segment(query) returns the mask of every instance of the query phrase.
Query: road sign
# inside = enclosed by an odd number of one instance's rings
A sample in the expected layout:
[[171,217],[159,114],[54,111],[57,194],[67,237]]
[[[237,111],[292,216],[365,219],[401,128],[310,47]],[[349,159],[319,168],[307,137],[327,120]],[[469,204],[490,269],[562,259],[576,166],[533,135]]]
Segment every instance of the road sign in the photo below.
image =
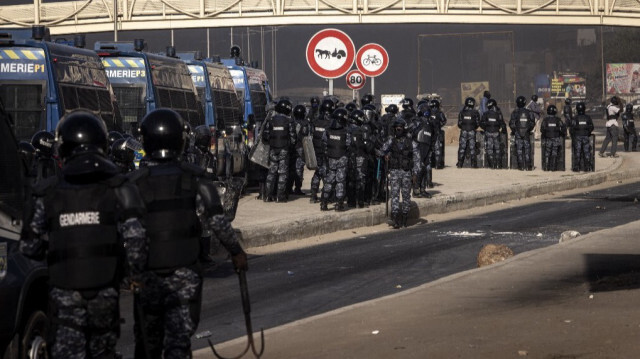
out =
[[380,44],[370,43],[361,47],[356,54],[356,65],[359,70],[367,76],[374,77],[381,75],[387,68],[389,63],[389,57],[385,49]]
[[316,33],[310,40],[307,45],[306,52],[306,57],[308,64],[313,71],[319,76],[330,79],[341,77],[347,73],[352,66],[355,58],[355,47],[352,41],[348,35],[341,31],[336,29],[325,29]]
[[354,90],[358,90],[364,87],[366,80],[366,78],[364,74],[358,70],[353,70],[349,72],[348,72],[346,76],[346,80],[347,84],[348,87]]

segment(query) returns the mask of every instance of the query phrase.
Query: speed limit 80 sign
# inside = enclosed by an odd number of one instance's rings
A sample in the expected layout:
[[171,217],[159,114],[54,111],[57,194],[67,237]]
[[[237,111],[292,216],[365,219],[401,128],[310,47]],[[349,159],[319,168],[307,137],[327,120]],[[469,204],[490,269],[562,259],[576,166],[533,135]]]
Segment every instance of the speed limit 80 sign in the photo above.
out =
[[361,71],[357,70],[352,70],[347,73],[346,78],[346,82],[348,87],[354,90],[358,90],[364,87],[366,81],[366,77],[365,76]]

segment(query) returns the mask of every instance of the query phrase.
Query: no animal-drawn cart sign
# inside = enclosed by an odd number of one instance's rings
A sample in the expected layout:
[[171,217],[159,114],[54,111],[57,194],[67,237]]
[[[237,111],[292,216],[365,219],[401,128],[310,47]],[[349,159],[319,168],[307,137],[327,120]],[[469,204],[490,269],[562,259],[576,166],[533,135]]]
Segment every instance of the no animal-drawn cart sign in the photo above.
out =
[[349,36],[340,30],[334,29],[324,29],[315,34],[310,40],[307,45],[306,52],[306,59],[311,69],[319,76],[330,79],[341,77],[347,73],[352,67],[355,57],[355,48],[353,43]]

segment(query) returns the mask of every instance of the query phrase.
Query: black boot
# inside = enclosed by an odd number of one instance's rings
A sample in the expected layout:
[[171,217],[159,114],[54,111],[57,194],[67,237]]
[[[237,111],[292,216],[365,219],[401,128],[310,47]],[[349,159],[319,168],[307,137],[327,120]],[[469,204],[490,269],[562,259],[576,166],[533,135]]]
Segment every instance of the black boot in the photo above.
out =
[[413,197],[418,198],[422,197],[421,196],[421,194],[419,190],[419,185],[418,180],[416,175],[412,175],[413,194]]
[[408,214],[404,213],[406,214],[402,214],[401,223],[402,227],[407,227]]
[[420,193],[423,198],[432,198],[432,195],[425,190],[427,189],[421,189]]
[[263,183],[259,183],[259,188],[258,197],[257,195],[256,199],[259,200],[263,199],[264,189],[265,184]]
[[399,229],[401,225],[400,220],[400,216],[399,214],[395,214],[394,216],[393,214],[393,228],[395,229]]
[[428,170],[427,171],[426,179],[427,187],[430,188],[434,188],[434,185],[432,181],[432,170],[430,169]]
[[328,209],[327,202],[324,200],[322,200],[320,206],[320,210],[323,211],[328,211]]
[[336,205],[335,208],[336,211],[341,212],[346,210],[343,200],[339,200]]
[[313,191],[311,193],[310,203],[313,203],[314,204],[318,202],[318,199],[317,192]]

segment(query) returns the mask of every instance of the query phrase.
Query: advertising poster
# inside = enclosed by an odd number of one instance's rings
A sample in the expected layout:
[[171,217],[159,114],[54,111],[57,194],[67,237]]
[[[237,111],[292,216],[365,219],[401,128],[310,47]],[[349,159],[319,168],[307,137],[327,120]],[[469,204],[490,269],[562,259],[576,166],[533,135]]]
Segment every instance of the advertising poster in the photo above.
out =
[[586,78],[583,73],[571,72],[573,73],[565,72],[556,72],[551,78],[551,97],[556,98],[570,98],[576,100],[582,100],[586,99]]
[[608,63],[606,66],[606,76],[607,94],[631,94],[640,93],[640,63]]
[[489,90],[489,81],[485,81],[481,82],[465,82],[461,83],[461,98],[463,102],[467,97],[471,97],[479,101],[482,97],[485,90]]

